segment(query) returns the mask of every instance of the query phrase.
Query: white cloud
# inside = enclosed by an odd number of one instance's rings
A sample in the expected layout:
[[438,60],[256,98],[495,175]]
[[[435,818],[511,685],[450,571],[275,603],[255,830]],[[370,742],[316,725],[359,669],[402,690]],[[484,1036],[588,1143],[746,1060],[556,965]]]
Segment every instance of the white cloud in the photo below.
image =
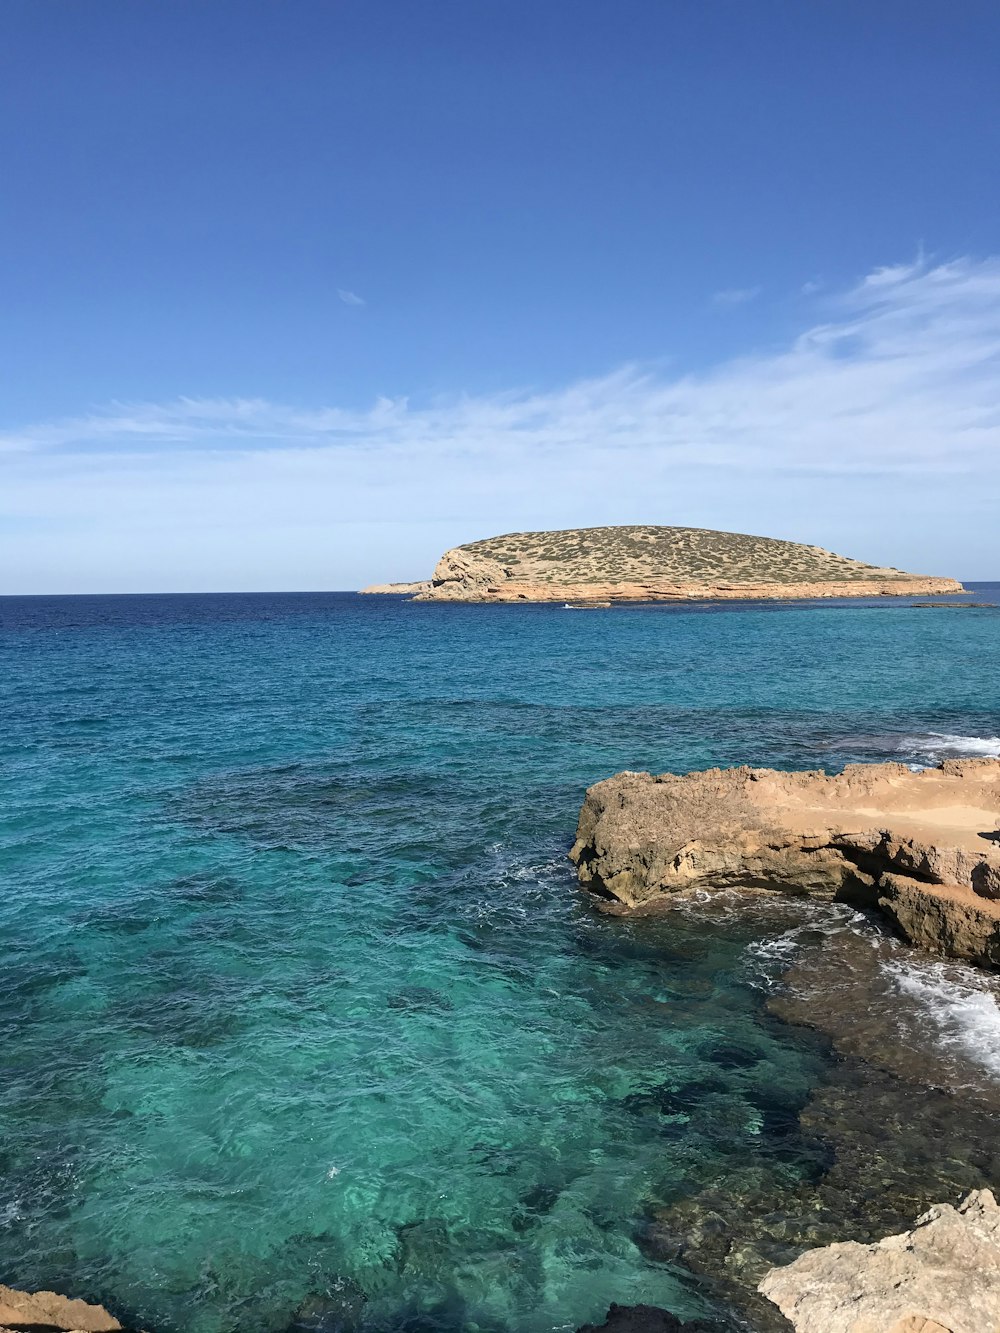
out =
[[352,291],[338,288],[337,293],[340,300],[345,304],[352,306],[364,306],[366,303],[364,299]]
[[739,288],[725,289],[715,292],[712,297],[713,304],[723,306],[734,306],[749,303],[756,299],[761,293],[762,287],[758,285],[746,288]]
[[823,283],[817,279],[814,279],[805,281],[801,286],[800,293],[805,296],[814,295],[822,289]]
[[441,548],[495,531],[608,522],[684,522],[811,540],[867,559],[934,572],[1000,577],[996,519],[1000,497],[1000,260],[960,260],[936,266],[904,265],[884,269],[824,304],[825,322],[806,329],[785,348],[731,360],[697,374],[673,377],[637,365],[551,390],[460,396],[419,406],[386,397],[367,410],[285,405],[258,399],[182,399],[160,404],[112,404],[104,411],[0,433],[0,591],[205,587],[345,587],[375,578],[423,575]]

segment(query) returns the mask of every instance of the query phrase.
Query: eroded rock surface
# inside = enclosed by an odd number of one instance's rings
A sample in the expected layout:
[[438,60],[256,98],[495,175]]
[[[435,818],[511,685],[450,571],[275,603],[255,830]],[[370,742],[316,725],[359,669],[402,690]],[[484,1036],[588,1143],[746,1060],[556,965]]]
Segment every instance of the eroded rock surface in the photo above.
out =
[[761,1292],[778,1306],[798,1333],[942,1333],[998,1333],[1000,1329],[1000,1208],[990,1190],[972,1192],[957,1208],[947,1205],[934,1206],[919,1218],[911,1230],[866,1246],[848,1241],[809,1251],[787,1266],[771,1270],[760,1285]]
[[0,1285],[0,1333],[56,1333],[61,1330],[76,1333],[114,1333],[124,1328],[104,1307],[91,1305],[81,1300],[70,1299],[49,1291],[26,1293]]
[[376,595],[406,595],[413,596],[428,591],[432,585],[429,579],[415,582],[394,582],[370,585],[360,590],[362,594]]
[[668,903],[673,895],[722,889],[775,890],[849,902],[881,911],[909,943],[988,966],[1000,965],[1000,759],[947,760],[937,768],[916,773],[903,764],[851,765],[834,777],[821,772],[787,773],[745,767],[685,774],[622,773],[588,789],[571,855],[582,884],[600,896],[609,910],[645,909]]

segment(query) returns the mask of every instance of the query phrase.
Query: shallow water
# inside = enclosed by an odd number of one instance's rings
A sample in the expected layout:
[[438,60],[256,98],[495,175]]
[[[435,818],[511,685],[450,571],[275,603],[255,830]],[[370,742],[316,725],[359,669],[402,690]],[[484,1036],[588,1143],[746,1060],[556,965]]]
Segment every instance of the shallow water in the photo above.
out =
[[[544,607],[442,607],[335,595],[0,599],[0,922],[6,947],[0,978],[0,1280],[99,1298],[155,1333],[303,1328],[572,1330],[616,1300],[646,1300],[694,1315],[704,1299],[690,1279],[639,1244],[649,1200],[684,1197],[749,1162],[784,1182],[816,1172],[812,1148],[790,1143],[784,1128],[830,1067],[827,1043],[766,1013],[758,940],[780,937],[790,922],[733,913],[626,922],[597,917],[580,897],[565,858],[584,786],[620,768],[675,770],[736,762],[833,768],[851,759],[892,758],[923,764],[949,753],[982,753],[1000,733],[1000,613],[915,611],[896,604],[623,608],[581,615]],[[967,1001],[988,1026],[990,995],[978,991]],[[951,1028],[930,1032],[961,1059]]]

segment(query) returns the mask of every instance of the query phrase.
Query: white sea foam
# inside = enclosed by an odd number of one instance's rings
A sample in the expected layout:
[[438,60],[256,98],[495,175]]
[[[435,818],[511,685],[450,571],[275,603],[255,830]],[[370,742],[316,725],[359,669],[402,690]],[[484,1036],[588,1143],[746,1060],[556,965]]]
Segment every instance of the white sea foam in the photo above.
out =
[[944,732],[915,732],[845,736],[827,743],[827,748],[863,756],[867,759],[878,760],[899,759],[918,769],[937,764],[948,758],[1000,757],[1000,735],[972,735]]
[[1000,736],[984,737],[945,733],[930,733],[923,735],[906,736],[897,741],[897,751],[925,757],[935,763],[947,758],[980,757],[1000,757]]
[[794,910],[801,914],[803,920],[777,934],[754,941],[747,947],[748,979],[751,985],[770,991],[780,983],[787,968],[795,962],[804,948],[814,947],[826,937],[833,937],[849,930],[876,947],[882,936],[868,919],[846,904],[818,902],[812,898],[786,899],[782,905],[787,911]]
[[992,979],[959,965],[894,960],[885,964],[885,971],[899,993],[918,1004],[932,1024],[936,1042],[961,1060],[973,1062],[988,1072],[992,1079],[1000,1080],[1000,989]]

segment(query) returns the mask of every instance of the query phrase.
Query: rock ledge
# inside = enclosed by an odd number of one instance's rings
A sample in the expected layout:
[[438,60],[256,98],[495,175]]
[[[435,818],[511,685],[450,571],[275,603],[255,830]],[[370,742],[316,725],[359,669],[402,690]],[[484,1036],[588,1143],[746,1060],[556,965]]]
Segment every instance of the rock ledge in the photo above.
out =
[[606,910],[622,912],[666,905],[676,895],[724,889],[775,890],[845,901],[882,912],[909,943],[988,966],[1000,966],[1000,759],[948,760],[935,769],[915,773],[904,764],[852,765],[836,776],[815,772],[788,773],[746,767],[678,775],[623,772],[588,789],[571,856],[582,884],[600,897]]
[[27,1293],[0,1285],[0,1333],[119,1333],[124,1333],[123,1326],[103,1307],[89,1304],[81,1300],[71,1299],[50,1291]]

